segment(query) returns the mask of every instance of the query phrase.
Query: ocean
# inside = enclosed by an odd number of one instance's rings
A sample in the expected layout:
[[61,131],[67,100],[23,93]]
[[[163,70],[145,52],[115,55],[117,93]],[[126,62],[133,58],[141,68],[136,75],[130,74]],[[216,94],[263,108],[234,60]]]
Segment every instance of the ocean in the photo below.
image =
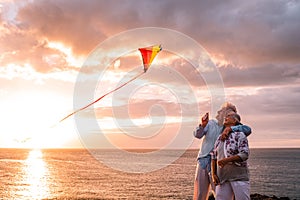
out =
[[[40,150],[36,149],[32,150],[16,149],[0,149],[0,199],[192,199],[194,174],[196,166],[196,162],[197,150],[188,150],[181,157],[170,164],[154,171],[142,173],[131,173],[114,169],[96,159],[94,155],[99,154],[108,157],[116,157],[116,152],[109,150],[94,150],[92,155],[89,151],[82,149],[54,149]],[[251,149],[249,164],[251,183],[251,193],[258,193],[271,196],[288,197],[291,199],[300,199],[300,149]],[[176,155],[176,150],[169,150],[163,155]],[[128,161],[126,158],[119,158],[114,160],[120,163]],[[153,163],[159,165],[161,158],[157,158],[157,163]]]

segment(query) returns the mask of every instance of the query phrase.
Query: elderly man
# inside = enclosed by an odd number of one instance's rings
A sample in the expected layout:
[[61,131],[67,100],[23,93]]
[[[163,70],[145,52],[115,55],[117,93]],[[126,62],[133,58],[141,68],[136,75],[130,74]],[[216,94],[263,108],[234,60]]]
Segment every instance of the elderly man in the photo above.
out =
[[[208,194],[210,187],[214,190],[214,185],[210,182],[211,156],[210,154],[213,149],[216,140],[222,132],[224,118],[228,112],[232,112],[237,113],[236,107],[232,104],[227,102],[222,105],[222,107],[217,113],[216,119],[209,120],[208,114],[202,118],[202,123],[198,126],[194,132],[194,136],[199,139],[203,139],[202,141],[202,145],[199,151],[197,158],[197,164],[194,183],[194,200],[205,200],[208,198]],[[247,126],[243,125],[234,126],[228,127],[223,132],[230,132],[231,130],[244,132],[247,136],[251,134],[251,128]]]
[[[232,131],[230,132],[224,132],[220,135],[216,141],[214,149],[212,153],[211,169],[212,179],[216,187],[216,200],[234,200],[232,199],[250,200],[250,192],[249,175],[248,168],[246,160],[248,159],[249,151],[248,141],[246,136],[243,132],[237,131]],[[240,125],[240,117],[236,112],[230,112],[226,115],[224,123],[224,127],[228,127],[236,125]]]

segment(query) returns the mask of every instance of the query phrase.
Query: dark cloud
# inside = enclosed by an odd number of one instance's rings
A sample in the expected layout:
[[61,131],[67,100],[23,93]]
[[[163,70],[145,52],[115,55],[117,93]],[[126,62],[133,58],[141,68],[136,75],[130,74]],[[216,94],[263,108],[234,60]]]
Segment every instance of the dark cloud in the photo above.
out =
[[263,114],[271,116],[276,118],[288,114],[294,114],[299,115],[300,111],[300,101],[297,100],[300,98],[300,91],[299,87],[290,87],[286,86],[286,87],[268,87],[261,89],[257,89],[256,94],[248,95],[233,95],[228,99],[236,104],[237,104],[238,110],[243,110],[243,113],[250,115],[256,115],[258,116]]
[[[204,45],[212,54],[219,54],[223,55],[225,59],[236,64],[243,65],[263,64],[273,62],[287,62],[292,63],[299,62],[299,53],[300,46],[297,42],[299,39],[300,20],[300,3],[295,1],[253,1],[249,2],[233,1],[226,1],[226,4],[212,2],[206,6],[207,11],[193,15],[194,23],[194,28],[189,27],[187,32],[197,39],[199,43]],[[200,19],[198,22],[196,18]]]
[[176,0],[154,1],[125,0],[117,1],[99,1],[94,0],[86,1],[45,0],[43,1],[34,1],[21,8],[17,14],[16,23],[17,31],[22,31],[30,35],[12,35],[16,40],[9,43],[3,42],[8,36],[2,37],[1,41],[7,50],[18,50],[23,48],[27,45],[32,45],[43,38],[53,41],[60,41],[71,47],[75,53],[85,55],[101,42],[112,35],[133,28],[148,26],[156,26],[174,29],[182,32],[195,39],[201,44],[213,55],[226,60],[233,64],[245,67],[255,65],[273,63],[298,63],[300,56],[300,34],[300,1],[276,1],[270,0],[245,2],[234,0],[224,2],[204,0],[200,1],[192,0],[184,1]]
[[256,87],[260,86],[283,85],[296,84],[300,79],[300,65],[282,65],[270,64],[256,67],[248,68],[238,68],[234,66],[230,65],[223,66],[219,68],[221,74],[224,82],[225,87],[231,87],[252,86]]
[[18,20],[29,30],[35,31],[41,37],[47,37],[51,41],[63,42],[68,46],[72,47],[74,52],[78,54],[86,54],[95,47],[98,42],[104,39],[103,33],[99,31],[98,25],[96,20],[98,17],[96,10],[93,13],[93,10],[89,11],[92,5],[83,2],[82,6],[79,2],[67,1],[67,3],[57,1],[38,1],[28,5],[19,11]]

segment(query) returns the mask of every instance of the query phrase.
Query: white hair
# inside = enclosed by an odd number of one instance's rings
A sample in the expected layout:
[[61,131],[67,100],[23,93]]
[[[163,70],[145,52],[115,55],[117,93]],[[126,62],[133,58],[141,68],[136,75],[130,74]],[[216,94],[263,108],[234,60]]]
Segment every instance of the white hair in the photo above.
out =
[[221,108],[217,113],[216,119],[217,119],[219,125],[223,125],[224,118],[226,114],[228,111],[232,111],[236,113],[237,113],[237,110],[235,105],[229,102],[225,102],[221,107]]
[[239,114],[235,113],[234,112],[233,117],[236,121],[240,123],[241,122],[241,118]]
[[224,109],[226,111],[232,110],[233,112],[237,113],[237,110],[235,105],[229,102],[225,102],[222,106],[221,109]]

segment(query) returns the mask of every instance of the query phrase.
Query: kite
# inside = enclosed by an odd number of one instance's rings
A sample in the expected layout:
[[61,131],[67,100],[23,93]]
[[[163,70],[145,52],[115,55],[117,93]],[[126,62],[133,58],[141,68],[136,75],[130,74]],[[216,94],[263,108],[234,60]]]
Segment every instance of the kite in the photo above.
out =
[[84,110],[85,109],[94,104],[102,99],[106,96],[118,90],[123,87],[129,83],[133,81],[143,74],[146,73],[157,54],[162,50],[161,45],[154,45],[156,46],[152,46],[138,49],[140,52],[142,57],[143,63],[144,71],[134,77],[128,81],[117,87],[111,91],[103,95],[94,101],[83,107],[71,113],[59,121],[60,122],[61,122],[80,111]]
[[150,66],[152,62],[158,53],[162,50],[161,45],[156,45],[158,46],[154,46],[143,48],[139,48],[139,50],[141,53],[143,61],[144,68],[144,72],[146,72]]

